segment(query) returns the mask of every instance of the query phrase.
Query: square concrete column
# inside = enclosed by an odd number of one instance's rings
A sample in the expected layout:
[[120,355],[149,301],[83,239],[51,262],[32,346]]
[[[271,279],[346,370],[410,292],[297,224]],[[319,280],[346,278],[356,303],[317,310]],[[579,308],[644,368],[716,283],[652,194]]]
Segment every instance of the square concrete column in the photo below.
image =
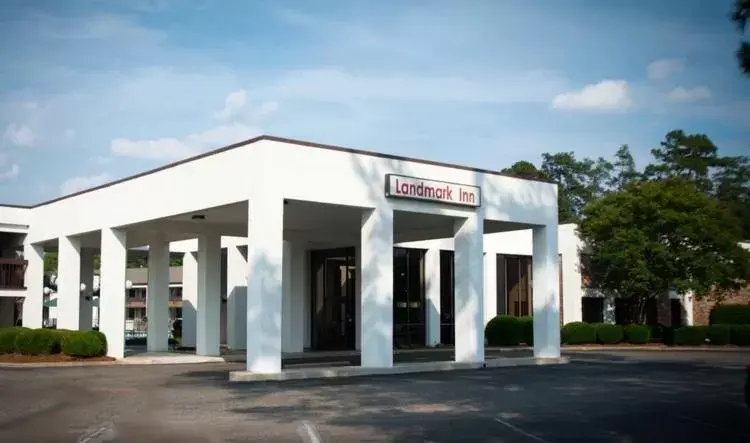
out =
[[361,321],[361,363],[363,367],[393,367],[393,211],[387,206],[365,211],[362,218],[361,233],[361,311],[360,315]]
[[[289,323],[287,347],[283,350],[286,352],[303,352],[304,348],[305,333],[304,329],[305,325],[306,299],[308,295],[305,284],[305,277],[307,266],[306,254],[307,252],[303,244],[295,243],[291,243],[289,249],[290,256],[288,277],[289,283],[289,294],[290,298],[289,309]],[[288,275],[284,275],[285,282]],[[285,324],[282,319],[282,326]]]
[[457,220],[455,224],[454,247],[455,253],[454,288],[455,324],[455,362],[484,362],[484,285],[483,272],[484,268],[483,251],[483,224],[481,216],[474,214],[465,219]]
[[26,294],[23,302],[22,325],[29,328],[41,328],[43,321],[43,298],[44,276],[44,247],[41,245],[26,243],[24,246],[24,258],[27,262],[27,266],[25,272],[24,283],[26,287]]
[[362,323],[362,319],[361,315],[362,311],[362,286],[361,282],[362,274],[362,256],[361,239],[360,244],[355,246],[355,293],[355,350],[361,351]]
[[534,326],[534,355],[538,358],[560,358],[560,317],[559,294],[558,237],[557,224],[550,224],[545,226],[538,226],[533,228],[532,287],[532,295]]
[[292,312],[294,299],[292,295],[291,276],[292,244],[288,241],[283,241],[282,270],[282,318],[281,322],[282,330],[282,352],[291,352],[292,328]]
[[81,278],[81,269],[80,240],[74,237],[67,236],[58,238],[57,302],[57,329],[78,330],[80,326]]
[[484,253],[484,279],[485,283],[484,292],[484,326],[497,315],[497,253]]
[[182,328],[181,347],[196,347],[197,319],[198,293],[198,276],[197,253],[193,252],[186,252],[183,257],[183,276],[182,299]]
[[248,269],[247,273],[246,362],[248,371],[259,373],[280,373],[282,369],[282,323],[284,244],[283,240],[284,220],[283,197],[259,193],[251,197],[249,202],[248,225]]
[[440,249],[436,248],[432,248],[427,250],[425,254],[425,287],[426,317],[426,328],[427,346],[432,347],[439,345],[441,341],[441,286],[440,263]]
[[81,289],[80,298],[79,325],[79,330],[91,330],[93,326],[93,296],[94,266],[94,250],[90,248],[84,248],[80,250],[81,259],[80,272]]
[[215,356],[220,355],[221,309],[221,236],[217,234],[204,235],[198,236],[198,271],[197,316],[196,355]]
[[168,351],[169,333],[169,296],[170,270],[169,243],[165,239],[163,235],[159,235],[150,242],[148,256],[148,279],[146,315],[147,319],[147,351],[152,352]]
[[246,297],[247,291],[247,251],[246,247],[240,246],[227,246],[227,253],[227,342],[228,348],[234,350],[245,349],[246,345],[246,323],[247,301]]
[[127,249],[126,245],[127,233],[123,230],[108,228],[103,228],[101,234],[100,296],[99,304],[100,310],[100,331],[105,334],[108,342],[108,350],[107,355],[116,358],[124,358],[124,351],[126,291],[125,287],[126,275]]

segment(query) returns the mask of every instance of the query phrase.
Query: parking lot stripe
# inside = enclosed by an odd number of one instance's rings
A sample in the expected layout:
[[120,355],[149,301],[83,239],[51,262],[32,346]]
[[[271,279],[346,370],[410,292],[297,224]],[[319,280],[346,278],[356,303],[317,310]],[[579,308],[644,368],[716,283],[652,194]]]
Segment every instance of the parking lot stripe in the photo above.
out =
[[549,443],[549,442],[540,437],[525,431],[522,429],[506,421],[496,417],[494,420],[499,423],[505,426],[519,434],[536,441],[543,443]]

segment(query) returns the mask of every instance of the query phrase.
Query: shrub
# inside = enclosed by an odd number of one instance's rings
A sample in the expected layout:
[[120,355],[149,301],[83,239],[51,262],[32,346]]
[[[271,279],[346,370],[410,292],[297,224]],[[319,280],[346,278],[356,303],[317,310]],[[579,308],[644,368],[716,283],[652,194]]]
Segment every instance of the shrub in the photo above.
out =
[[534,342],[534,328],[533,317],[529,316],[522,317],[517,317],[521,328],[521,341],[529,346],[533,346]]
[[716,305],[711,311],[709,320],[711,325],[717,324],[736,325],[745,325],[750,324],[750,305],[729,304],[725,305]]
[[17,337],[21,332],[29,330],[28,328],[22,327],[4,327],[0,329],[0,354],[11,354],[16,352],[16,346],[15,342]]
[[[651,337],[651,329],[649,326],[637,324],[630,324],[624,327],[624,333],[625,341],[631,344],[646,344],[650,341]],[[660,330],[664,331],[663,329]]]
[[47,329],[28,329],[20,333],[16,338],[15,343],[17,352],[26,355],[45,355],[60,353],[60,337],[68,334],[59,331]]
[[61,345],[62,352],[67,355],[74,357],[94,357],[101,356],[106,354],[106,339],[103,334],[97,331],[72,331],[62,336]]
[[561,332],[561,338],[563,343],[572,345],[596,343],[596,327],[592,324],[581,322],[571,322],[563,326]]
[[742,346],[750,346],[750,325],[734,325],[730,326],[731,332],[731,343],[735,345]]
[[716,324],[708,327],[707,330],[707,337],[712,345],[727,345],[731,343],[731,325]]
[[688,326],[679,328],[674,331],[675,345],[681,345],[696,346],[705,344],[708,328],[704,326]]
[[522,323],[518,317],[503,315],[498,315],[487,323],[485,330],[485,336],[489,346],[514,346],[518,345],[522,342],[524,329]]
[[596,332],[596,339],[597,343],[604,344],[615,344],[619,343],[623,341],[624,333],[622,326],[614,324],[599,324],[595,326]]

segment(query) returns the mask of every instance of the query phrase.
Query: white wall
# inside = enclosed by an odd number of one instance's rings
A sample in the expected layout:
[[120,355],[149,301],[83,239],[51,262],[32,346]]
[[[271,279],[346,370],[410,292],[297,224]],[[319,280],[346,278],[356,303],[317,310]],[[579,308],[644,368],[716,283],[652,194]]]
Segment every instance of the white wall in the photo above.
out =
[[0,205],[0,232],[6,232],[23,233],[27,232],[31,218],[31,209],[28,208]]

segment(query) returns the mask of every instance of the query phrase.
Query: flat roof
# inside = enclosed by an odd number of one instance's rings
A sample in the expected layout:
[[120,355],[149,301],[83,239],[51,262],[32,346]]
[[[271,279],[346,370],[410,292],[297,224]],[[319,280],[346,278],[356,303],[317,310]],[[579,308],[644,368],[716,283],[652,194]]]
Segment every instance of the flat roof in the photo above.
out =
[[0,204],[0,206],[31,209],[53,203],[79,195],[159,172],[171,168],[224,152],[252,144],[264,140],[291,144],[304,147],[315,148],[400,161],[405,161],[430,165],[464,170],[486,174],[504,176],[524,180],[548,183],[554,183],[553,181],[535,178],[524,177],[513,174],[498,171],[428,160],[362,150],[339,146],[268,135],[259,136],[200,154],[140,173],[112,181],[103,184],[49,200],[33,205],[20,205]]

